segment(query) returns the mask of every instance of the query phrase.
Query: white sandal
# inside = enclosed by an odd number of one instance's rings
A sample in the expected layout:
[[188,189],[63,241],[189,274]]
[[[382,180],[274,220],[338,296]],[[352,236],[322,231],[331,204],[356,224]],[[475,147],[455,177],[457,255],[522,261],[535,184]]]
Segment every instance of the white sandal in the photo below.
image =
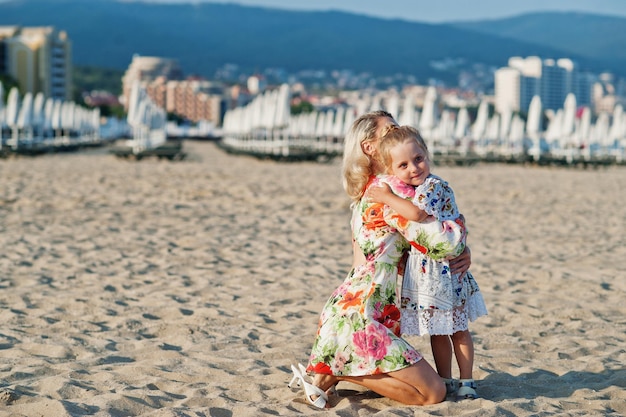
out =
[[455,395],[458,389],[458,381],[452,378],[443,378],[444,383],[446,387],[446,397],[449,397]]
[[[339,395],[337,388],[337,383],[333,385],[330,388],[325,391],[328,396],[332,395],[336,396],[340,396]],[[299,362],[298,367],[302,375],[306,376],[307,374],[306,367],[300,363]],[[296,376],[294,376],[289,384],[289,386],[291,389],[294,381],[294,380],[298,380]],[[300,387],[300,385],[299,381],[295,381],[297,382],[297,386]]]
[[456,400],[471,399],[477,399],[478,397],[476,390],[476,382],[472,379],[461,379],[457,382],[459,387],[456,396]]
[[[302,369],[305,369],[303,365],[299,364],[299,369],[292,365],[291,364],[291,368],[293,373],[293,377],[288,385],[289,388],[293,388],[294,381],[298,383],[296,384],[304,388],[306,398],[309,403],[315,407],[321,409],[325,409],[328,398],[327,394],[321,389],[313,384],[306,381],[305,378],[306,373],[302,373]],[[315,400],[311,397],[316,396],[318,397]]]

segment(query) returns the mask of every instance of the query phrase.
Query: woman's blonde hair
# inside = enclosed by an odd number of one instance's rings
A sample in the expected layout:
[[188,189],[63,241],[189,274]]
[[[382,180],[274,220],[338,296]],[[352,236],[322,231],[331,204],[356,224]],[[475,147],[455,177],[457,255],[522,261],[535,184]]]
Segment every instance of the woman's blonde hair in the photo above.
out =
[[398,126],[389,125],[381,134],[381,139],[378,146],[378,153],[380,161],[387,171],[390,174],[392,163],[390,151],[394,146],[410,141],[416,141],[419,147],[424,153],[427,159],[430,160],[430,158],[427,146],[420,134],[418,130],[408,125]]
[[373,161],[372,157],[363,152],[362,144],[378,139],[376,135],[380,121],[386,118],[394,120],[391,114],[382,110],[366,113],[360,116],[353,122],[344,139],[344,146],[342,166],[343,180],[343,187],[350,198],[354,201],[358,201],[362,196],[366,185],[371,175],[375,174],[372,168]]

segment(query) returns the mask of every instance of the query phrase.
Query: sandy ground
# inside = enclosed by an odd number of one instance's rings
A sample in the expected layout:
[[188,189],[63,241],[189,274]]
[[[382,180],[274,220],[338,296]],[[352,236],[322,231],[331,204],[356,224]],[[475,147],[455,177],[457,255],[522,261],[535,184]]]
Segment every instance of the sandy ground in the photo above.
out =
[[[448,180],[469,223],[474,272],[490,312],[471,326],[476,348],[475,374],[482,399],[416,407],[405,406],[344,382],[328,411],[319,411],[308,406],[301,391],[287,389],[291,364],[306,362],[322,304],[347,273],[350,264],[349,203],[340,185],[339,163],[282,163],[226,154],[211,143],[185,142],[189,158],[181,162],[120,160],[103,150],[0,160],[0,416],[269,416],[322,415],[331,416],[624,416],[626,411],[626,167],[593,170],[495,165],[464,167],[435,167],[433,171]],[[427,338],[408,339],[433,363]]]

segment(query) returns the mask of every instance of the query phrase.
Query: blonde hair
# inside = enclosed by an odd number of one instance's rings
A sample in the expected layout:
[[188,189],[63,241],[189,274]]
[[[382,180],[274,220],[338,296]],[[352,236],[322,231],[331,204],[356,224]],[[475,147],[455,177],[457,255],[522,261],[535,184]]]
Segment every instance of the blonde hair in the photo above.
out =
[[385,118],[393,119],[391,114],[382,110],[366,113],[360,116],[353,122],[344,139],[344,147],[342,165],[342,170],[343,176],[342,181],[344,189],[350,198],[354,201],[358,201],[362,196],[366,185],[369,180],[370,176],[374,174],[372,167],[373,161],[372,157],[363,152],[362,144],[378,139],[376,135],[380,121]]
[[427,146],[417,129],[407,125],[399,126],[390,125],[382,132],[381,139],[378,146],[378,153],[380,161],[389,174],[391,172],[392,160],[390,150],[395,146],[410,141],[416,141],[419,147],[424,153],[427,159],[430,160],[430,158]]

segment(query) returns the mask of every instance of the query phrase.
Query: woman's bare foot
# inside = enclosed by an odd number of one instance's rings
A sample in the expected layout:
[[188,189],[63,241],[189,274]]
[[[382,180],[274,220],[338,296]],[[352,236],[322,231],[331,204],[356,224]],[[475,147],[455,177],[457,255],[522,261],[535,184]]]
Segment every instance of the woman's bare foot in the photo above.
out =
[[328,394],[336,394],[334,389],[335,385],[340,381],[336,376],[323,374],[314,374],[313,381],[314,385],[326,392]]

